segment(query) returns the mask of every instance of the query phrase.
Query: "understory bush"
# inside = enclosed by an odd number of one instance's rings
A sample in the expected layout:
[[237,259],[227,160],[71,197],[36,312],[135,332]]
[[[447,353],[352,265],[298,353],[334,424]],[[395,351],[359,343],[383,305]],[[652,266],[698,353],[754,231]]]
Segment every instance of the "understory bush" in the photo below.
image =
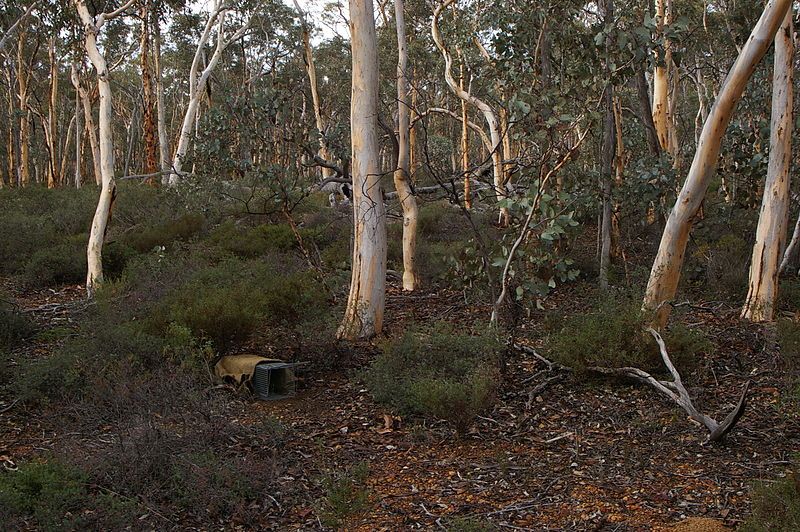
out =
[[121,499],[108,492],[90,493],[87,486],[89,477],[81,470],[56,460],[45,462],[30,462],[22,464],[17,471],[0,471],[0,519],[8,529],[28,529],[32,519],[40,530],[78,530],[90,528],[113,528],[134,522],[133,507],[129,502]]
[[[640,309],[639,300],[619,301],[607,299],[600,302],[597,308],[584,314],[549,319],[550,334],[548,344],[548,351],[553,360],[583,373],[593,366],[613,368],[631,366],[650,372],[662,373],[666,371],[655,339],[645,330],[646,316]],[[662,334],[669,356],[679,371],[690,369],[696,365],[698,356],[702,353],[710,353],[713,347],[709,340],[701,333],[679,324],[675,324]]]
[[461,433],[465,432],[476,416],[493,402],[499,382],[499,365],[501,345],[491,331],[485,331],[475,335],[457,331],[448,323],[442,322],[431,325],[413,327],[396,340],[386,342],[382,347],[382,351],[363,374],[364,380],[377,401],[391,406],[404,414],[419,414],[449,421]]
[[770,484],[763,483],[755,487],[753,494],[752,516],[742,525],[740,530],[747,532],[787,532],[800,530],[800,479],[794,471],[784,479]]
[[321,482],[324,492],[324,496],[318,504],[318,512],[323,525],[337,528],[342,527],[344,520],[350,517],[363,513],[369,506],[369,492],[364,486],[369,474],[368,464],[362,462],[346,470],[324,476]]
[[31,322],[19,308],[14,300],[7,294],[0,292],[0,352],[4,352],[13,348],[23,340],[29,337],[34,333],[35,327]]

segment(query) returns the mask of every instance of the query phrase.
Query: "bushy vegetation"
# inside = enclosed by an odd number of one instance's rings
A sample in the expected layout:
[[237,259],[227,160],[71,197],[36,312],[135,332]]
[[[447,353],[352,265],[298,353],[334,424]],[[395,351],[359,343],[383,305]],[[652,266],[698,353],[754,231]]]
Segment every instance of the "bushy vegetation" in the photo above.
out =
[[787,532],[800,530],[800,478],[796,473],[792,473],[786,478],[773,483],[763,483],[754,488],[753,497],[752,516],[742,525],[741,530],[745,532]]
[[19,342],[32,335],[34,331],[34,327],[30,320],[21,312],[16,303],[10,296],[0,291],[0,352],[4,352],[16,346]]
[[56,460],[45,462],[31,462],[21,465],[17,471],[5,471],[0,474],[0,519],[7,528],[27,528],[34,523],[40,530],[77,530],[89,528],[117,527],[135,522],[134,505],[108,492],[89,493],[87,475],[80,470]]
[[363,462],[338,473],[332,473],[323,477],[321,482],[324,493],[324,497],[319,501],[318,510],[322,524],[329,527],[340,528],[347,518],[358,515],[366,511],[369,506],[369,491],[364,487],[369,474],[369,466]]
[[419,414],[449,421],[461,433],[465,432],[476,416],[493,402],[499,381],[499,364],[502,347],[492,332],[488,331],[473,335],[455,330],[452,325],[443,322],[430,325],[413,327],[397,339],[384,343],[382,351],[363,374],[363,378],[377,401],[390,405],[403,414]]
[[[638,299],[623,299],[602,299],[595,309],[585,313],[566,317],[558,316],[549,318],[550,333],[548,344],[548,351],[553,360],[581,372],[595,366],[612,368],[630,366],[637,367],[649,372],[662,372],[666,371],[655,340],[645,331],[646,315],[641,311]],[[713,346],[701,333],[679,324],[675,324],[662,334],[671,359],[679,371],[694,367],[700,354],[710,352]]]

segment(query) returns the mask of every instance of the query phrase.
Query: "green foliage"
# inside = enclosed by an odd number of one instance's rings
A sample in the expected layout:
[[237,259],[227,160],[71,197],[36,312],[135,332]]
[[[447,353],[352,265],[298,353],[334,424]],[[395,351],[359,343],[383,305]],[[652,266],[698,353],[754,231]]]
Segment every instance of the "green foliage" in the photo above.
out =
[[33,462],[22,465],[17,472],[6,472],[0,475],[0,515],[6,523],[17,516],[32,515],[42,528],[49,530],[60,529],[66,522],[66,513],[79,508],[86,495],[85,483],[86,479],[83,474],[57,463],[45,463]]
[[764,483],[757,485],[753,493],[753,500],[752,515],[739,529],[746,532],[788,532],[800,529],[800,480],[796,473],[791,473],[787,478],[770,484]]
[[8,351],[33,334],[35,329],[33,324],[30,321],[20,310],[12,299],[4,293],[0,292],[0,352]]
[[[666,370],[661,359],[657,345],[652,336],[643,329],[647,320],[640,307],[636,298],[629,300],[602,299],[597,308],[589,312],[568,317],[551,316],[549,322],[552,332],[549,338],[548,351],[553,360],[582,372],[593,366],[613,368],[631,366],[650,372],[662,372]],[[680,371],[693,367],[701,353],[710,353],[712,344],[700,333],[680,325],[674,325],[662,335],[671,359]]]
[[87,489],[88,476],[80,470],[57,461],[29,462],[21,465],[17,471],[8,471],[0,474],[0,518],[8,528],[26,527],[22,524],[32,517],[41,530],[77,530],[97,527],[120,527],[133,521],[132,506],[108,494],[90,494]]
[[322,524],[329,527],[341,527],[345,519],[358,515],[366,511],[369,506],[369,491],[364,487],[369,474],[369,466],[363,462],[342,472],[326,475],[321,482],[325,494],[318,506],[318,511]]
[[201,511],[205,519],[232,515],[242,511],[246,501],[252,500],[263,486],[246,471],[248,463],[210,450],[188,453],[172,462],[172,474],[166,490],[172,500],[179,508],[192,513]]
[[224,350],[233,344],[245,340],[262,321],[278,325],[299,323],[318,315],[318,310],[325,307],[325,291],[311,273],[301,272],[283,274],[274,266],[261,261],[242,261],[238,259],[229,259],[195,273],[181,286],[162,299],[156,307],[148,320],[154,333],[163,334],[173,323],[185,327],[196,337],[209,339],[217,349]]
[[218,246],[231,254],[244,258],[251,258],[260,256],[272,251],[285,252],[297,247],[297,240],[288,224],[264,224],[251,228],[244,229],[236,226],[234,222],[229,221],[221,225],[212,232],[209,239],[210,243]]
[[150,225],[146,223],[141,225],[135,226],[121,236],[120,240],[123,244],[139,253],[146,253],[159,246],[166,246],[178,240],[186,240],[194,236],[203,229],[205,222],[204,216],[196,213],[189,213],[166,222]]
[[78,284],[85,281],[87,268],[86,247],[88,240],[88,235],[77,235],[60,244],[50,247],[45,247],[38,250],[31,255],[25,267],[23,275],[25,284],[31,287],[52,286],[60,284]]
[[442,322],[431,325],[411,328],[399,338],[385,343],[382,350],[362,376],[377,401],[390,405],[403,413],[415,413],[447,420],[452,423],[459,432],[465,432],[475,417],[492,403],[499,381],[498,363],[502,347],[490,330],[474,335],[455,331],[452,325]]

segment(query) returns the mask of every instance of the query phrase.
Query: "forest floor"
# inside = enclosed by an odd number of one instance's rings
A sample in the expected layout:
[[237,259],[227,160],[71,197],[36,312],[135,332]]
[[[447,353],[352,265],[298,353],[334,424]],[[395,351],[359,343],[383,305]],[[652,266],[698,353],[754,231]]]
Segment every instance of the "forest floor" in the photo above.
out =
[[[752,383],[745,417],[722,444],[705,444],[706,430],[689,421],[683,411],[646,387],[611,381],[582,381],[571,375],[547,371],[544,364],[529,354],[509,351],[501,393],[493,408],[478,419],[468,434],[458,438],[446,424],[396,418],[376,402],[353,375],[376,351],[369,344],[354,346],[338,368],[322,371],[309,367],[302,373],[297,395],[287,401],[261,402],[223,388],[210,392],[229,395],[227,414],[236,424],[255,425],[277,417],[287,431],[275,457],[271,487],[258,510],[259,523],[206,523],[190,527],[176,515],[150,515],[141,522],[155,529],[320,529],[324,489],[320,480],[330,473],[352,471],[359,463],[368,465],[367,476],[354,478],[354,487],[368,498],[361,512],[343,515],[338,527],[349,530],[453,529],[454,518],[468,518],[460,523],[485,523],[502,530],[647,530],[671,526],[690,516],[714,519],[733,527],[749,514],[749,492],[755,482],[785,475],[800,439],[800,415],[780,398],[781,371],[764,328],[739,321],[738,309],[721,303],[695,302],[697,307],[681,309],[681,321],[700,324],[716,346],[716,356],[685,377],[700,409],[718,419],[730,411],[747,379]],[[0,460],[6,468],[55,450],[80,453],[82,449],[114,445],[113,430],[77,431],[42,409],[14,403],[15,397],[0,396]],[[43,331],[60,330],[59,335],[40,334],[15,354],[16,359],[45,356],[78,320],[85,305],[83,289],[72,287],[14,294]],[[406,322],[445,318],[464,324],[486,319],[490,309],[465,305],[461,292],[443,291],[406,294],[391,286],[386,314],[391,320],[388,336],[401,330]],[[559,290],[546,304],[580,309],[580,285]],[[230,444],[245,460],[261,450],[233,437]],[[520,342],[537,337],[535,318],[520,329]]]

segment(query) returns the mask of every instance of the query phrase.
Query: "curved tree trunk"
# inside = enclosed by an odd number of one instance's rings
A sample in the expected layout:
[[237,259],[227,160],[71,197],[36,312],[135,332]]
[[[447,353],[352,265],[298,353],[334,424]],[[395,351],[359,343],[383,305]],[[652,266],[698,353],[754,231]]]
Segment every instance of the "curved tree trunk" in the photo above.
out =
[[84,0],[74,0],[79,16],[84,27],[84,43],[86,51],[97,73],[99,93],[99,130],[102,183],[100,195],[91,228],[87,251],[87,278],[86,285],[88,298],[93,297],[97,287],[103,280],[102,249],[115,193],[113,132],[112,123],[113,106],[110,76],[105,59],[97,46],[97,37],[105,21],[115,17],[133,4],[134,0],[130,0],[116,11],[99,15],[94,19],[90,14]]
[[731,118],[733,111],[757,65],[767,51],[791,4],[791,0],[770,0],[723,84],[718,97],[704,126],[702,135],[685,183],[669,216],[651,272],[643,304],[644,309],[657,312],[653,323],[658,326],[665,325],[669,315],[669,302],[676,293],[688,238],[693,220],[699,209],[711,179],[716,171],[722,138]]
[[[320,157],[324,160],[331,162],[333,161],[324,136],[326,131],[326,125],[322,115],[321,104],[312,47],[310,41],[310,32],[305,19],[305,14],[300,7],[298,1],[294,0],[295,9],[300,13],[304,54],[304,63],[309,81],[316,127],[320,135],[318,152]],[[322,166],[321,171],[323,180],[334,176],[334,171],[330,168]]]
[[793,32],[791,8],[775,38],[775,48],[771,121],[771,133],[768,170],[750,269],[748,296],[742,311],[742,317],[754,321],[769,321],[773,320],[778,288],[779,264],[786,240],[789,199],[789,173],[791,166],[791,147],[793,100]]
[[[432,37],[437,47],[442,54],[445,62],[445,81],[453,93],[459,98],[477,107],[483,114],[488,127],[492,144],[491,156],[493,163],[494,188],[499,201],[506,197],[505,180],[503,165],[500,126],[497,116],[491,107],[484,101],[461,89],[456,82],[452,73],[452,57],[444,44],[438,23],[439,16],[443,10],[453,4],[455,0],[446,0],[435,9],[432,20]],[[509,221],[509,215],[507,207],[500,207],[500,224],[507,227]]]
[[[196,124],[200,101],[212,72],[220,60],[225,49],[233,42],[242,37],[248,26],[248,23],[238,29],[229,40],[224,38],[224,22],[227,9],[224,4],[215,3],[200,39],[190,70],[189,78],[189,100],[182,124],[176,150],[172,164],[173,171],[168,180],[170,186],[176,185],[180,180],[182,169],[188,150],[192,131]],[[212,56],[198,76],[201,59],[204,54],[205,47],[215,26],[217,27],[215,48]]]
[[408,59],[404,17],[404,0],[395,0],[395,17],[398,45],[397,81],[398,101],[398,152],[397,167],[394,173],[394,184],[400,200],[403,213],[403,230],[402,243],[404,268],[402,282],[404,291],[412,291],[417,288],[418,282],[416,271],[416,250],[418,209],[417,202],[410,185],[410,158],[409,135],[410,109],[409,86],[407,76],[407,65]]
[[354,243],[350,291],[343,321],[336,336],[350,340],[371,337],[381,332],[385,305],[386,243],[385,211],[380,181],[379,150],[377,127],[379,76],[376,35],[374,21],[373,0],[350,0],[350,21],[352,60],[351,128],[354,224]]

